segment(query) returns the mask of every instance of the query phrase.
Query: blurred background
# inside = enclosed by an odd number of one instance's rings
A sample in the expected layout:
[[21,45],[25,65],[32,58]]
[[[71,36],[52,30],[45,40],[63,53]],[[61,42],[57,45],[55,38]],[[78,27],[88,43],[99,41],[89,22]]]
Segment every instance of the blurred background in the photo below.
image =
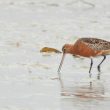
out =
[[94,64],[92,72],[93,73],[92,82],[92,89],[90,86],[90,81],[88,72],[90,63],[90,59],[78,58],[74,58],[73,56],[69,55],[66,56],[61,72],[62,78],[63,88],[58,78],[57,70],[61,59],[62,54],[48,53],[40,53],[41,48],[46,46],[55,48],[61,50],[62,46],[66,43],[74,43],[78,38],[83,37],[92,37],[101,38],[110,41],[110,0],[46,0],[0,0],[0,110],[64,110],[89,110],[108,110],[110,107],[110,84],[109,80],[110,74],[109,75],[110,69],[110,59],[109,55],[102,65],[101,79],[97,81],[97,66],[104,57],[94,58]]

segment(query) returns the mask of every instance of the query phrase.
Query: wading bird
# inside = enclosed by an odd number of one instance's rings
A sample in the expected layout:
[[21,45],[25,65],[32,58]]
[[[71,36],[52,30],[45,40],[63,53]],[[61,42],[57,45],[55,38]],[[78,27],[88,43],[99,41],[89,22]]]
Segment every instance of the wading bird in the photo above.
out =
[[97,67],[97,68],[100,74],[100,67],[103,62],[106,58],[107,57],[105,56],[110,54],[110,42],[105,40],[94,38],[82,38],[78,39],[74,44],[65,44],[62,48],[63,53],[62,60],[61,60],[58,70],[58,72],[59,74],[64,60],[65,54],[69,54],[81,56],[90,58],[91,60],[89,72],[89,77],[91,77],[92,73],[91,75],[91,71],[93,63],[93,59],[92,58],[94,57],[101,56],[105,57],[103,59]]

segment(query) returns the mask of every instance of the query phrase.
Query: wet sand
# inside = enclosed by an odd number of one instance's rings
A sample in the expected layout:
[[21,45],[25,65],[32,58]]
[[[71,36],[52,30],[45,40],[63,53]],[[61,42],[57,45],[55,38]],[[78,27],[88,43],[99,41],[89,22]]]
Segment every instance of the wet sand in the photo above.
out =
[[[103,58],[101,57],[94,59],[94,65],[92,71],[92,79],[89,78],[88,72],[90,63],[90,59],[79,58],[75,58],[71,55],[67,55],[64,62],[61,72],[61,81],[59,81],[58,76],[57,70],[61,59],[62,54],[49,53],[45,54],[44,53],[40,53],[40,49],[46,46],[55,48],[61,50],[62,46],[66,43],[74,43],[78,38],[83,37],[93,37],[102,38],[110,41],[110,12],[109,14],[110,6],[110,1],[91,0],[87,1],[81,0],[51,0],[53,1],[45,0],[8,0],[1,0],[0,3],[0,110],[68,110],[108,110],[110,107],[110,84],[109,80],[110,74],[109,75],[110,69],[110,57],[109,55],[102,65],[101,71],[102,69],[100,80],[97,79],[98,72],[97,70],[97,66]],[[92,81],[92,85],[90,87],[90,81]]]

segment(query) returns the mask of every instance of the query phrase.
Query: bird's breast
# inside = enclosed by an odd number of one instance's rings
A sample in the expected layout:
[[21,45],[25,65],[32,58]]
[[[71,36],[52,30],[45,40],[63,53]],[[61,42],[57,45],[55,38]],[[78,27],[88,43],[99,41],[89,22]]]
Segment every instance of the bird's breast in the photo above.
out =
[[98,55],[99,52],[100,54],[100,51],[95,50],[91,48],[86,44],[82,42],[77,42],[74,44],[74,48],[72,54],[79,55],[85,57],[93,57]]

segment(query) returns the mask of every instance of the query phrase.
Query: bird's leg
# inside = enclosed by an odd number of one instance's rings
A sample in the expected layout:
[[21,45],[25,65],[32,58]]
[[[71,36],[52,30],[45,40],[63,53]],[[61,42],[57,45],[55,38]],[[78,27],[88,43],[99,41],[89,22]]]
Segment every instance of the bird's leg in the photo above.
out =
[[106,58],[105,54],[103,57],[104,57],[100,64],[97,66],[98,71],[101,72],[100,69],[100,67],[103,62]]
[[106,58],[105,54],[103,57],[104,57],[102,61],[101,62],[97,67],[99,73],[98,74],[97,79],[100,79],[100,71],[101,73],[100,67],[103,62]]
[[93,63],[93,61],[91,57],[91,62],[89,72],[89,76],[91,79],[92,73],[91,75],[91,71]]

